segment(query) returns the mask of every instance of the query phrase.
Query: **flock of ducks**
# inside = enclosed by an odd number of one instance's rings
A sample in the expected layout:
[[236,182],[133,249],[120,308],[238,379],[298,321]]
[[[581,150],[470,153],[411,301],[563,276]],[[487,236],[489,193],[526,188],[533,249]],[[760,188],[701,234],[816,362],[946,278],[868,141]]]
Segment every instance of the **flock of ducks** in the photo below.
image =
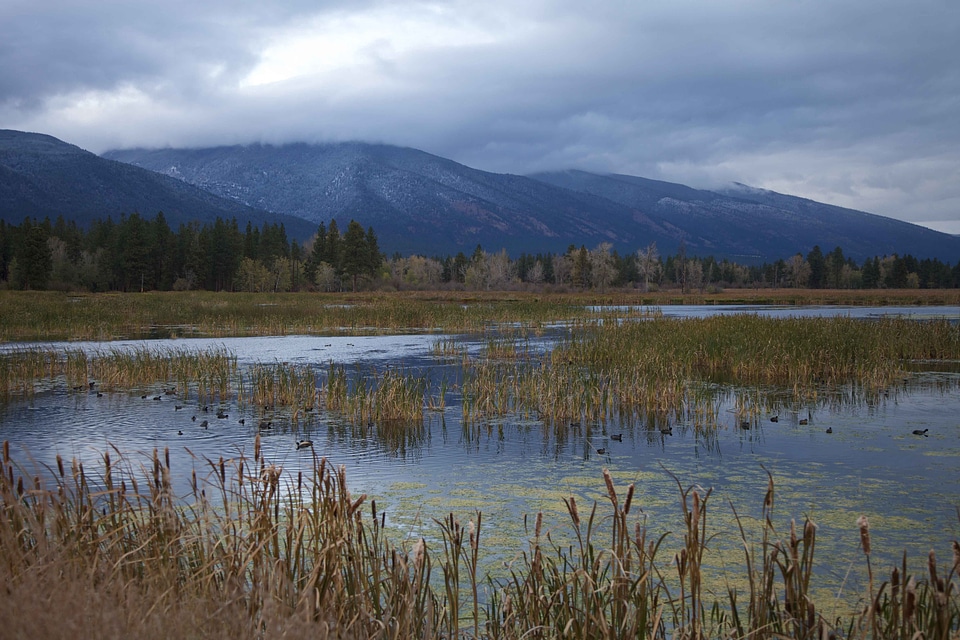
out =
[[[152,401],[160,401],[164,395],[168,396],[177,394],[176,387],[164,388],[161,394],[152,396]],[[297,450],[313,448],[313,441],[308,439],[297,440],[295,446]],[[74,391],[80,391],[86,389],[92,392],[95,391],[96,381],[91,381],[86,385],[78,385],[72,387]],[[273,426],[273,421],[262,419],[258,424],[258,430],[270,430]],[[912,430],[912,435],[925,437],[929,437],[929,428]],[[673,434],[672,426],[668,425],[658,428],[659,433],[664,436]],[[230,416],[221,408],[217,408],[216,419],[226,419]],[[622,442],[623,438],[623,433],[609,435],[611,441]],[[797,420],[799,425],[808,425],[812,417],[808,411],[808,417]],[[750,421],[740,421],[740,428],[748,431],[751,427]],[[773,423],[779,423],[779,415],[769,416],[769,421]],[[209,429],[209,421],[205,419],[200,424],[201,429]],[[595,449],[598,454],[603,455],[607,453],[608,449],[604,447]],[[173,408],[177,411],[184,409],[183,405],[178,404]],[[825,433],[830,434],[834,433],[832,427],[827,427]],[[96,397],[103,397],[103,393],[96,389]],[[205,412],[209,412],[209,406],[204,405],[201,410]],[[240,418],[238,422],[241,426],[245,424],[245,418]],[[148,399],[149,395],[144,393],[140,399]],[[570,426],[579,426],[579,422],[572,422]],[[193,415],[191,420],[195,422],[198,416]],[[183,430],[178,430],[177,434],[183,436]],[[310,406],[307,411],[313,410]]]

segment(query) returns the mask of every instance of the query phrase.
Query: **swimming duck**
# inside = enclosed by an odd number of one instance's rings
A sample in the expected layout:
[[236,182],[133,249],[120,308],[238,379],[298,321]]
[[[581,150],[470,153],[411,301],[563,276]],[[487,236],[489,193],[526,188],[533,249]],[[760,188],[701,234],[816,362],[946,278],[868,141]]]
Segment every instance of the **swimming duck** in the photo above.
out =
[[618,441],[622,442],[623,435],[622,433],[620,434],[614,434],[610,436],[610,439],[614,441]]
[[769,420],[774,423],[778,422],[779,418],[778,414],[773,416],[771,416]]
[[207,429],[208,427],[208,422],[207,420],[203,420],[200,425],[202,428]]
[[301,440],[296,443],[296,447],[298,450],[301,449],[309,448],[313,446],[313,442],[310,440]]
[[807,425],[808,423],[808,419],[804,418],[805,419],[800,419],[798,423],[800,425]]
[[219,419],[224,419],[229,417],[222,409],[217,411],[216,417]]
[[598,448],[600,449],[596,449],[597,453],[601,455],[603,455],[606,453],[606,449],[604,448]]
[[830,434],[833,433],[832,427],[828,427],[826,430],[826,433]]
[[925,437],[928,437],[927,433],[929,429],[916,429],[918,430],[914,430],[911,432],[915,435],[921,435]]

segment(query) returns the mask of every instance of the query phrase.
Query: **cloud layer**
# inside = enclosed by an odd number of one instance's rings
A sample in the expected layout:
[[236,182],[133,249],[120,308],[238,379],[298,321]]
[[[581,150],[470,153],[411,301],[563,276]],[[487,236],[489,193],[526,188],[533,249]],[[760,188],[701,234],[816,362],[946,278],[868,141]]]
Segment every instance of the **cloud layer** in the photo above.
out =
[[396,2],[384,0],[263,2],[152,0],[126,3],[56,0],[41,3],[15,0],[0,5],[0,127],[44,132],[96,152],[127,146],[200,146],[254,142],[369,140],[416,147],[481,169],[518,173],[567,168],[634,174],[704,186],[736,181],[873,212],[960,233],[960,8],[954,0],[839,0],[829,3],[806,0],[690,0],[586,3],[561,0]]

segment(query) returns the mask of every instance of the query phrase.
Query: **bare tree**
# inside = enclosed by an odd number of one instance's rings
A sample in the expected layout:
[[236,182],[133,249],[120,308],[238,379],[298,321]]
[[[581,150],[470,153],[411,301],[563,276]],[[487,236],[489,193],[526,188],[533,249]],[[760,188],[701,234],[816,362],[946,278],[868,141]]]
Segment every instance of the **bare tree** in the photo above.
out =
[[644,291],[648,293],[650,280],[656,278],[661,267],[659,260],[659,256],[655,242],[651,242],[646,248],[637,250],[639,275],[644,279]]
[[590,261],[590,273],[591,283],[602,291],[613,281],[616,271],[611,251],[613,244],[605,242],[600,244],[593,250],[589,253]]

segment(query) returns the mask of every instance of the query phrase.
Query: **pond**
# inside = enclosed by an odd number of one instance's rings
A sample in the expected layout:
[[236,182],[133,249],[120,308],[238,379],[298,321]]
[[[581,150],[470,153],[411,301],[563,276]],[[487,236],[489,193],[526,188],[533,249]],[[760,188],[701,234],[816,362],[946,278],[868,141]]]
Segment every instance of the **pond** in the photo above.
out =
[[[702,496],[710,489],[708,531],[715,535],[706,559],[716,576],[743,575],[743,553],[733,509],[740,515],[751,539],[755,539],[769,472],[776,483],[775,523],[780,534],[788,535],[790,519],[811,518],[818,526],[816,555],[824,597],[838,598],[861,587],[865,569],[855,520],[863,513],[871,521],[874,566],[885,579],[906,550],[913,568],[922,568],[932,548],[944,559],[960,533],[960,373],[951,365],[917,363],[909,382],[878,398],[838,388],[801,404],[786,395],[778,408],[743,425],[734,407],[745,390],[721,386],[708,389],[716,404],[716,430],[706,437],[681,420],[668,431],[653,420],[549,425],[532,416],[516,415],[464,426],[457,387],[452,383],[444,410],[426,413],[422,426],[399,440],[378,438],[375,428],[360,432],[333,413],[318,410],[296,417],[277,412],[275,428],[261,432],[263,457],[293,475],[313,465],[313,455],[345,467],[350,491],[375,499],[398,540],[437,539],[437,520],[452,512],[463,522],[483,513],[482,544],[487,551],[486,568],[492,572],[503,570],[524,547],[523,517],[541,512],[557,541],[570,539],[564,497],[575,496],[582,511],[598,501],[600,515],[609,513],[602,470],[608,468],[622,497],[629,483],[636,483],[635,511],[653,535],[673,532],[664,542],[662,565],[683,545],[679,490],[697,485]],[[196,399],[164,395],[160,386],[128,393],[96,393],[95,389],[72,390],[62,383],[0,408],[0,440],[9,441],[14,460],[51,469],[57,456],[83,459],[88,470],[96,470],[102,453],[115,446],[136,469],[155,451],[169,448],[177,491],[187,495],[191,469],[204,474],[208,461],[252,456],[260,411],[230,400],[207,408]],[[434,345],[452,336],[398,335],[394,336],[237,338],[68,344],[91,352],[129,348],[226,349],[236,356],[241,369],[260,363],[288,362],[315,367],[321,376],[333,362],[357,373],[392,366],[455,382],[460,370],[458,360],[435,355]],[[532,340],[528,347],[536,354],[548,349],[565,330],[559,326]],[[455,336],[473,354],[481,352],[487,336]],[[303,437],[313,441],[312,449],[297,450],[295,442]],[[688,315],[727,310],[692,308]],[[859,309],[859,318],[884,311]],[[939,309],[949,318],[960,308]]]

